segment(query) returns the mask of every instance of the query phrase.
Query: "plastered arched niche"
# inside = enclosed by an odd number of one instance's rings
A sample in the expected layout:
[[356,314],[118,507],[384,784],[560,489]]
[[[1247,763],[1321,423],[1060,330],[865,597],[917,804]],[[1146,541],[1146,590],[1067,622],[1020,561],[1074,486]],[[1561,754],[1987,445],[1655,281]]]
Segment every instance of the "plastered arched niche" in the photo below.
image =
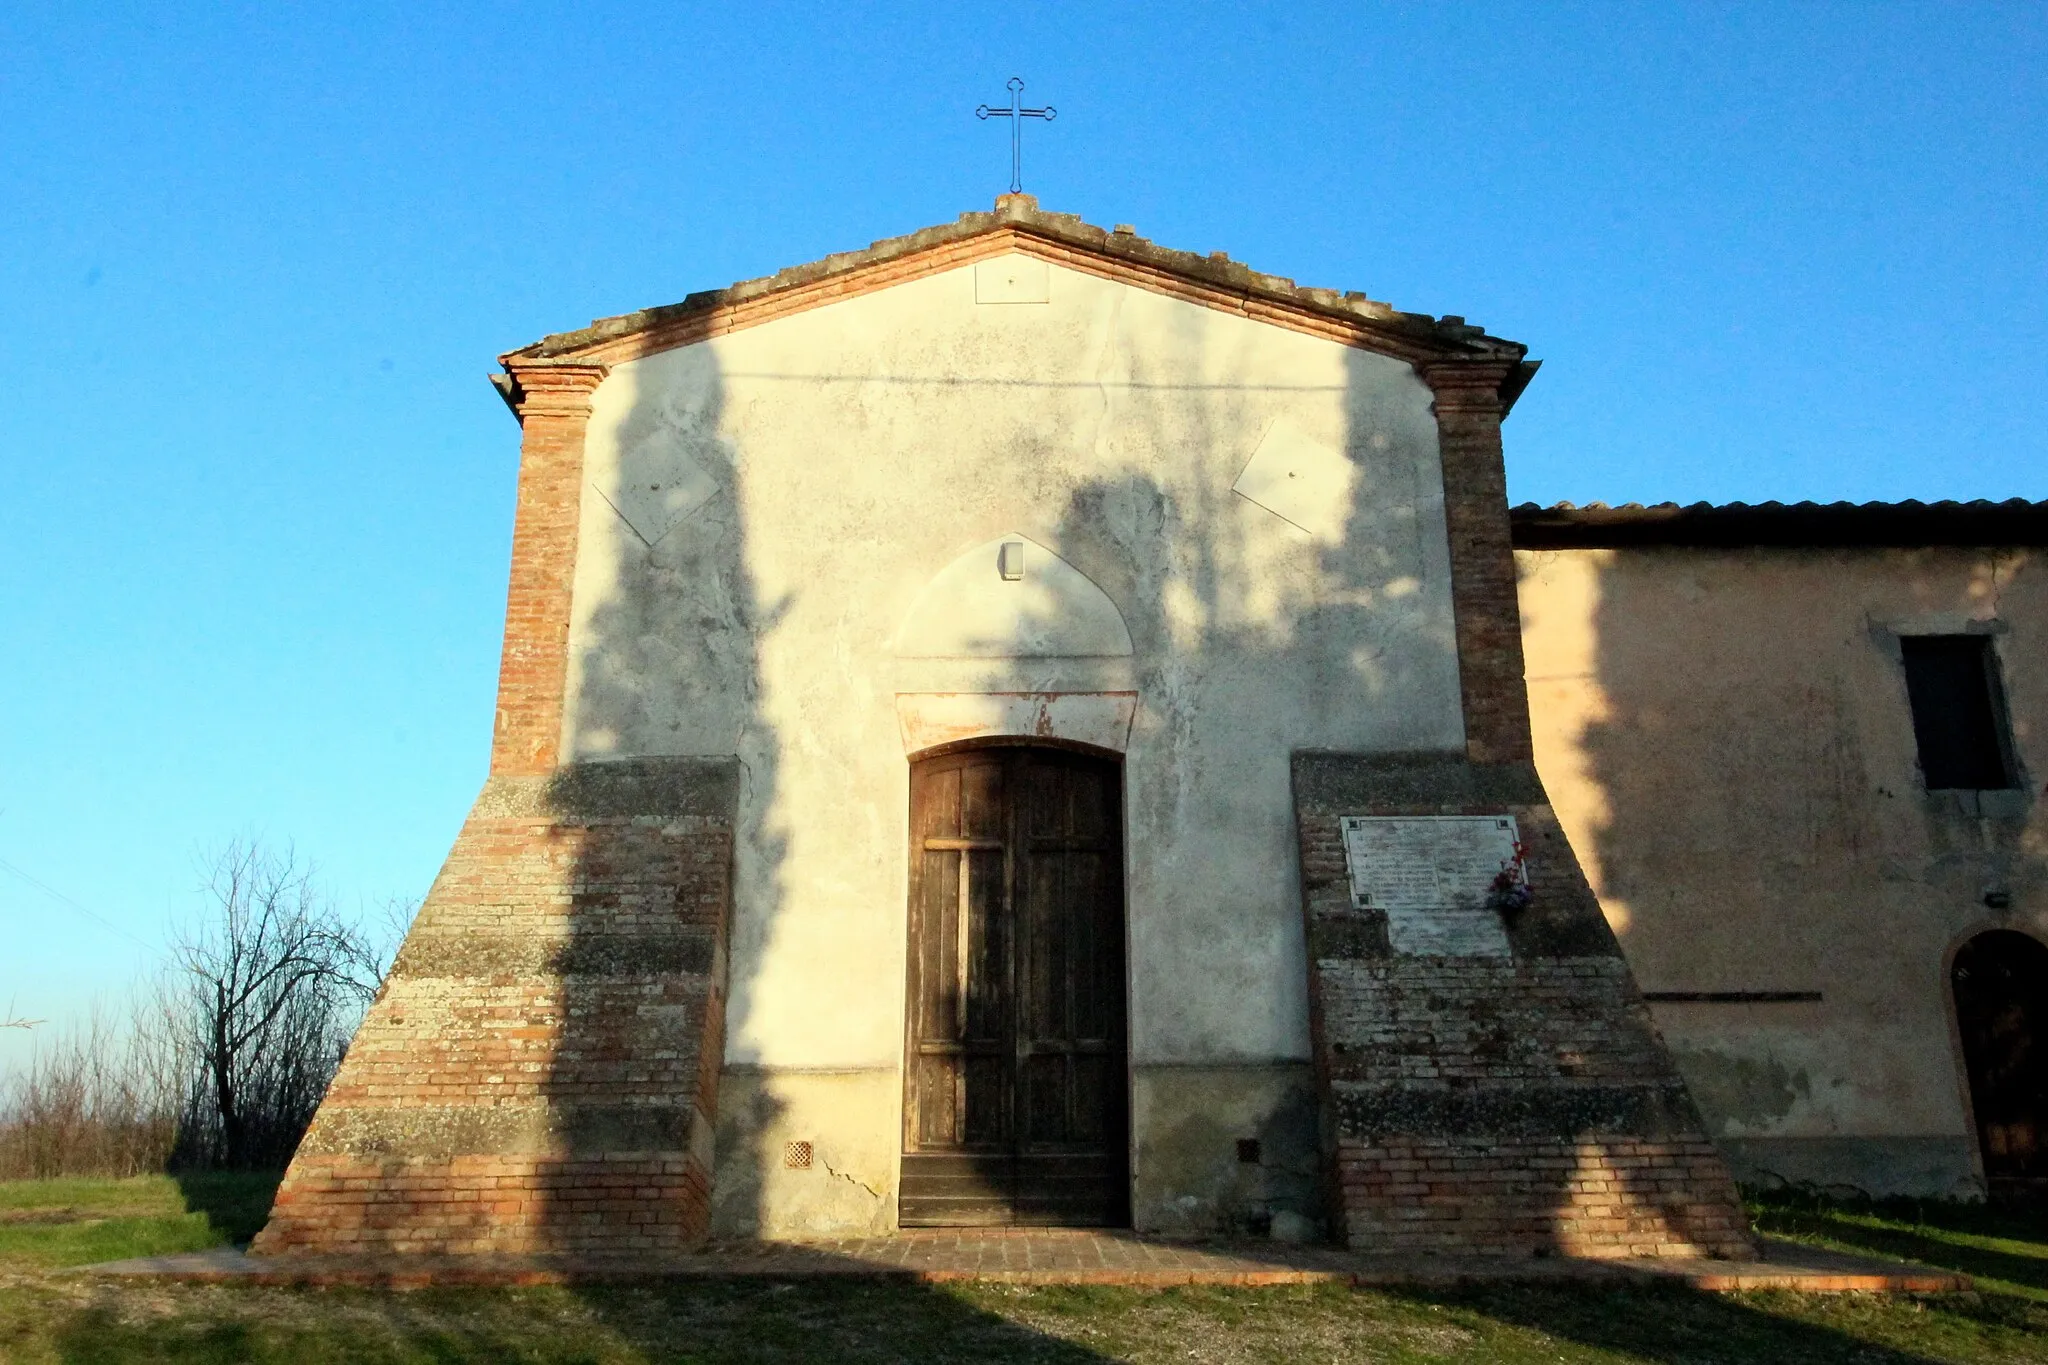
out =
[[[1119,753],[1127,748],[1138,699],[1134,690],[1103,690],[1099,667],[1093,685],[1043,681],[1017,685],[1023,672],[1079,680],[1074,669],[1114,661],[1125,672],[1134,647],[1120,610],[1095,582],[1042,544],[1014,532],[974,547],[941,569],[917,595],[896,634],[895,653],[911,664],[917,682],[897,694],[898,718],[906,754],[962,740],[1005,737],[1065,740]],[[925,689],[945,670],[942,660],[1081,661],[1027,669],[975,670],[977,683],[951,690]]]
[[1129,657],[1134,650],[1121,612],[1097,584],[1044,546],[1016,533],[995,538],[959,556],[941,570],[921,589],[896,634],[895,653],[901,658],[960,658]]

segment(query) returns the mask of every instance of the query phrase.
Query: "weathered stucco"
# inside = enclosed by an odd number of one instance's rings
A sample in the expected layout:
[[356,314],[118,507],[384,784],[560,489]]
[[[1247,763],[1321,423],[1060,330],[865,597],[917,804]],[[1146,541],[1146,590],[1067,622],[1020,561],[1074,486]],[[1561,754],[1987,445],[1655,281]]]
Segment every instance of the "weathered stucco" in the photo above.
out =
[[[1127,723],[1125,765],[1132,1066],[1221,1068],[1218,1114],[1245,1113],[1246,1138],[1293,1103],[1309,1048],[1287,758],[1295,749],[1454,750],[1464,743],[1431,393],[1407,363],[1058,266],[1046,267],[1046,303],[979,303],[972,265],[896,285],[615,366],[596,392],[586,443],[562,759],[737,754],[742,770],[716,1218],[725,1229],[856,1230],[892,1216],[903,1034],[908,743],[917,723],[995,725],[1054,712],[1036,705],[905,703],[902,697],[1097,694],[1087,725]],[[1141,1227],[1186,1195],[1214,1222],[1240,1216],[1234,1156],[1186,1152],[1187,1076],[1137,1091],[1134,1167]],[[1231,489],[1276,428],[1280,480],[1290,462],[1351,500],[1309,529]],[[780,1142],[800,1137],[835,1155],[835,1174],[780,1170]],[[1001,581],[994,552],[1006,538],[1026,541],[1024,579]]]
[[1280,1214],[1325,1233],[1316,1096],[1310,1067],[1306,1063],[1289,1066],[1140,1066],[1133,1076],[1134,1119],[1144,1139],[1134,1177],[1133,1215],[1138,1225],[1166,1232],[1197,1233],[1220,1230],[1240,1235],[1266,1235]]
[[[1537,759],[1547,789],[1645,992],[1819,992],[1818,1003],[1657,1003],[1654,1011],[1699,1106],[1740,1173],[1905,1194],[1970,1192],[1981,1179],[1948,992],[1948,957],[1972,933],[2004,924],[2048,935],[2048,824],[2029,795],[2048,733],[2048,671],[2040,666],[2048,597],[2036,550],[1652,548],[1521,551],[1518,565]],[[1928,793],[1920,776],[1897,639],[1902,633],[1988,632],[2000,659],[2022,779],[2012,793]]]

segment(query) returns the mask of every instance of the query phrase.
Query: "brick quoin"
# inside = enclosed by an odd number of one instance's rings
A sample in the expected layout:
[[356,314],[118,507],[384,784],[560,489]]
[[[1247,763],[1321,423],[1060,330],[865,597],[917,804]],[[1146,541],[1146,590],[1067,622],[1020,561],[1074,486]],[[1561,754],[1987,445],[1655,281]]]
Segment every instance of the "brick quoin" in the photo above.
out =
[[1502,388],[1515,367],[1507,363],[1456,361],[1421,365],[1418,372],[1435,393],[1455,622],[1468,757],[1481,763],[1529,760],[1533,755],[1502,443]]
[[576,558],[585,433],[593,394],[609,370],[602,364],[521,364],[512,367],[513,401],[523,429],[517,503],[491,767],[493,775],[530,775],[548,772],[556,766],[566,683],[572,585]]

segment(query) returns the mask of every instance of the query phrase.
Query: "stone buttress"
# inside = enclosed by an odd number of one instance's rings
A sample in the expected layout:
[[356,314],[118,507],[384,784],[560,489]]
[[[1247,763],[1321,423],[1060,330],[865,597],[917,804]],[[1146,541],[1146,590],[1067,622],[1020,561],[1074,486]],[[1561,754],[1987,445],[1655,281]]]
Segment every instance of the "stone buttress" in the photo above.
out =
[[[1301,752],[1293,757],[1293,786],[1308,956],[1311,1037],[1320,1101],[1327,1203],[1340,1240],[1361,1251],[1589,1255],[1748,1255],[1749,1230],[1732,1177],[1705,1130],[1544,791],[1533,757],[1500,429],[1515,373],[1493,361],[1418,366],[1435,396],[1466,744],[1463,751],[1402,755]],[[1341,825],[1343,817],[1513,815],[1519,828],[1532,902],[1504,916],[1508,956],[1413,956],[1395,951],[1384,911],[1354,908]]]
[[698,1241],[707,1227],[712,1122],[721,1052],[722,996],[736,774],[733,762],[677,759],[575,764],[550,774],[489,779],[288,1171],[255,1252],[658,1252]]
[[[1628,1256],[1744,1255],[1751,1250],[1737,1191],[1651,1021],[1628,967],[1528,762],[1471,763],[1463,754],[1384,756],[1303,753],[1294,758],[1294,779],[1311,978],[1311,1010],[1332,1214],[1349,1246],[1370,1251]],[[1343,816],[1514,816],[1521,830],[1532,901],[1506,917],[1509,957],[1406,956],[1392,949],[1385,912],[1353,908],[1340,820]]]

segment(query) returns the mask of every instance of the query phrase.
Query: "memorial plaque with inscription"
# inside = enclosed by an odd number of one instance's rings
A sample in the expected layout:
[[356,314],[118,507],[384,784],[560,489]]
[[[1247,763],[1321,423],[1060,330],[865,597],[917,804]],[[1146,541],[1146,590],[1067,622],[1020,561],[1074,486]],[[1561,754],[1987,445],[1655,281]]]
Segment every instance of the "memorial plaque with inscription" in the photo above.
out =
[[1518,825],[1512,816],[1461,816],[1342,817],[1341,824],[1354,908],[1379,910],[1387,915],[1390,944],[1396,953],[1414,956],[1510,957],[1510,947],[1500,913],[1491,904],[1496,882],[1503,870],[1521,877]]

